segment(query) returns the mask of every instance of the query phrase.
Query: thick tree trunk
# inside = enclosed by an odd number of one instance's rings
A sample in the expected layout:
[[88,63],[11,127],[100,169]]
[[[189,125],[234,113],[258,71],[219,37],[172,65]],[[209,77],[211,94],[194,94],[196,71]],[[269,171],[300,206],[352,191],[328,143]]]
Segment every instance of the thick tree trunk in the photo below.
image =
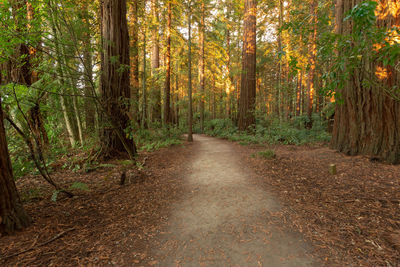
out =
[[160,60],[159,34],[159,18],[158,13],[157,0],[152,0],[152,14],[153,20],[152,27],[153,25],[152,34],[152,52],[151,56],[152,66],[152,74],[154,83],[152,92],[153,92],[154,103],[152,111],[152,120],[161,122],[162,117],[161,108],[161,92],[158,74],[159,76]]
[[239,119],[238,124],[239,130],[243,131],[255,126],[255,109],[256,87],[256,24],[257,4],[257,0],[246,0],[245,3],[244,32],[243,42],[242,61],[241,90],[240,89]]
[[138,125],[140,125],[140,118],[141,118],[139,110],[139,59],[138,36],[138,27],[137,18],[138,4],[136,0],[131,0],[129,4],[129,26],[130,48],[130,63],[131,71],[130,69],[131,103],[131,116],[132,121]]
[[199,63],[199,75],[200,97],[200,127],[202,133],[204,130],[204,124],[205,92],[205,66],[204,62],[205,50],[204,44],[205,46],[205,6],[204,1],[205,0],[201,1],[201,16],[199,28],[199,44],[200,48]]
[[167,40],[167,44],[165,57],[166,63],[166,77],[164,91],[164,124],[167,125],[171,124],[172,120],[171,107],[170,103],[171,97],[171,24],[172,14],[171,1],[168,1],[167,28],[167,34],[166,36]]
[[101,84],[100,90],[103,112],[101,119],[100,140],[102,147],[103,158],[111,157],[118,153],[126,151],[132,157],[136,152],[136,148],[134,142],[126,137],[125,130],[129,125],[129,102],[131,97],[130,84],[130,73],[127,67],[130,63],[129,52],[129,39],[126,15],[126,0],[104,0],[102,4],[102,41]]
[[[382,64],[379,62],[367,62],[366,60],[365,65],[356,69],[340,92],[343,100],[343,104],[337,104],[336,109],[334,126],[332,138],[332,147],[342,152],[352,155],[362,154],[372,156],[391,163],[400,163],[400,102],[395,100],[391,97],[379,86],[373,88],[364,86],[360,81],[364,80],[364,76],[371,75],[367,79],[377,79],[373,70],[372,73],[366,73],[364,69],[375,70]],[[350,2],[339,0],[336,3],[336,11],[337,17],[336,28],[337,34],[347,34],[351,32],[352,27],[349,21],[343,22],[343,16],[357,4],[364,2],[360,0]],[[377,3],[380,7],[378,26],[383,27],[400,26],[400,18],[399,13],[389,12],[388,8],[399,1],[395,0],[384,0]],[[395,71],[388,67],[387,71],[388,76],[376,81],[384,86],[392,86],[400,83],[400,73]]]
[[13,233],[14,231],[26,227],[31,223],[31,219],[25,211],[20,200],[14,181],[13,176],[11,163],[7,146],[5,133],[3,112],[1,106],[1,95],[0,98],[0,235]]

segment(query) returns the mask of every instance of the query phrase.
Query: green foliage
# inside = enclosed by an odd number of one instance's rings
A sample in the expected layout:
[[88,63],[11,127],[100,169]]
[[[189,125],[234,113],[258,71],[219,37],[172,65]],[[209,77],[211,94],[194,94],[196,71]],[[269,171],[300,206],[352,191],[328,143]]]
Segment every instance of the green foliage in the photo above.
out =
[[168,129],[168,128],[163,127],[156,129],[142,129],[136,130],[133,137],[136,142],[139,151],[153,151],[165,147],[182,144],[181,135],[182,137],[183,131],[178,128],[172,128]]
[[[69,190],[75,190],[86,191],[90,191],[90,190],[87,184],[80,182],[74,182],[69,188]],[[55,190],[52,195],[51,197],[51,201],[56,202],[58,198],[58,195],[63,191],[61,190]]]
[[297,117],[289,122],[281,122],[275,118],[271,118],[264,120],[258,122],[254,136],[246,133],[239,133],[237,129],[229,119],[220,119],[209,121],[205,123],[205,133],[209,135],[227,139],[229,140],[238,142],[242,145],[257,144],[264,143],[275,144],[279,143],[284,144],[291,144],[300,145],[319,142],[330,142],[330,135],[326,132],[327,122],[321,119],[320,115],[314,114],[312,115],[313,125],[312,129],[305,129],[305,125],[309,120],[308,116]]
[[266,159],[274,159],[276,158],[276,154],[274,150],[267,149],[267,150],[259,152],[258,153],[259,156]]
[[353,7],[344,19],[345,27],[347,22],[351,22],[352,30],[347,34],[325,34],[321,40],[322,47],[319,51],[319,56],[321,60],[329,60],[333,63],[329,69],[322,77],[325,81],[326,86],[322,90],[329,95],[336,94],[336,99],[339,103],[342,101],[340,91],[346,84],[352,75],[356,72],[363,77],[362,86],[366,88],[380,88],[384,90],[394,97],[398,97],[398,85],[389,85],[381,82],[375,75],[375,69],[370,69],[369,62],[381,63],[385,67],[390,66],[394,67],[397,63],[400,57],[400,44],[396,42],[391,42],[393,33],[396,33],[396,26],[391,29],[383,27],[378,27],[375,11],[377,6],[377,1],[365,1]]
[[84,183],[80,182],[74,182],[69,188],[71,189],[75,189],[83,191],[90,191],[88,185]]

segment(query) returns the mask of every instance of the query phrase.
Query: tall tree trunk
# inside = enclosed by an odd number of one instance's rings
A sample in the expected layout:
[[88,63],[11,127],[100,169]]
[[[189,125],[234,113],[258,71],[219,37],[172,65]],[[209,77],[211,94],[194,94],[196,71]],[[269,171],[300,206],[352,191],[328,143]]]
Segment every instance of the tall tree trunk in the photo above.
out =
[[131,71],[130,69],[131,103],[131,118],[134,123],[138,126],[140,125],[139,98],[139,59],[138,36],[138,21],[137,23],[138,15],[138,1],[134,0],[130,0],[129,7],[129,26],[130,48],[130,63]]
[[305,125],[307,129],[308,128],[312,128],[312,119],[313,105],[315,93],[315,77],[316,65],[317,43],[317,24],[318,4],[316,0],[311,1],[311,10],[312,18],[311,22],[312,28],[312,32],[310,37],[309,50],[309,57],[308,62],[310,70],[309,71],[307,83],[307,114],[309,118],[309,122]]
[[193,113],[192,92],[192,72],[191,67],[192,63],[191,52],[191,15],[192,17],[191,10],[191,0],[189,0],[188,7],[188,95],[189,99],[188,116],[188,141],[191,142],[193,141],[193,135],[192,137],[193,131]]
[[147,93],[146,78],[147,80],[146,71],[146,30],[144,27],[143,32],[143,68],[142,87],[142,94],[143,98],[142,111],[142,115],[141,124],[142,128],[146,128],[148,127],[147,122]]
[[162,117],[161,108],[161,91],[159,81],[160,56],[159,37],[159,17],[158,13],[157,0],[152,0],[152,16],[153,20],[152,25],[153,29],[152,30],[152,52],[151,56],[152,66],[152,74],[154,83],[153,86],[153,93],[154,103],[152,111],[152,117],[153,121],[157,121],[161,122]]
[[[76,122],[77,129],[80,142],[81,145],[85,144],[84,143],[83,135],[82,122],[80,115],[80,113],[81,113],[79,109],[77,96],[73,96],[72,98],[74,114]],[[76,94],[77,89],[74,93]]]
[[4,118],[1,103],[1,95],[0,97],[0,236],[4,234],[10,234],[17,230],[27,227],[30,223],[31,219],[25,211],[20,200],[14,181],[13,176],[11,163],[7,146],[4,124]]
[[239,130],[243,131],[255,126],[255,108],[256,86],[256,24],[257,4],[257,0],[246,0],[245,3],[244,32],[243,40],[242,63],[242,68],[241,83],[240,96],[239,119],[238,126]]
[[64,65],[62,50],[60,47],[60,38],[59,33],[56,26],[56,22],[57,20],[55,12],[52,12],[50,19],[51,28],[54,37],[57,66],[57,71],[60,78],[59,78],[58,82],[61,89],[61,94],[59,95],[60,103],[62,111],[67,132],[71,147],[75,147],[77,140],[77,136],[74,130],[74,126],[72,121],[70,117],[70,111],[69,113],[65,85],[65,79],[66,75],[64,72],[63,63]]
[[175,89],[176,94],[175,107],[175,122],[176,126],[179,126],[179,91],[179,62],[180,61],[176,60],[176,68],[175,73],[176,71],[175,78],[175,84],[176,82]]
[[[395,100],[384,91],[381,87],[397,85],[400,83],[400,73],[395,71],[390,67],[387,68],[387,77],[374,77],[376,68],[383,66],[381,62],[371,62],[367,59],[363,64],[352,73],[340,93],[343,100],[343,104],[337,104],[336,106],[334,127],[332,137],[332,147],[340,151],[350,155],[362,154],[372,156],[391,163],[400,163],[400,102]],[[378,2],[379,7],[378,22],[378,26],[384,28],[389,28],[393,26],[400,26],[400,17],[399,12],[389,12],[389,7],[399,3],[397,0],[383,0]],[[337,33],[347,35],[352,31],[351,21],[347,21],[343,22],[344,15],[356,5],[364,1],[359,0],[350,2],[337,0],[336,5],[336,12],[337,16],[336,29]],[[377,85],[369,87],[360,82],[368,75],[367,80],[372,79],[377,79]],[[366,73],[364,69],[373,70],[372,73]]]
[[[277,88],[276,101],[277,105],[276,110],[278,116],[281,121],[282,119],[282,60],[281,56],[278,57],[279,63],[278,75],[277,80]],[[281,54],[282,50],[282,34],[281,29],[283,22],[283,0],[279,0],[279,8],[278,29],[278,53]]]
[[85,111],[85,121],[86,131],[90,133],[94,130],[95,126],[96,111],[95,106],[95,102],[93,98],[95,96],[95,92],[93,76],[93,66],[91,45],[91,37],[90,28],[89,13],[88,0],[84,0],[82,6],[83,20],[84,28],[83,67],[84,91],[85,97],[84,101]]
[[199,28],[199,44],[200,48],[199,63],[199,75],[200,97],[200,127],[202,134],[204,130],[204,124],[205,92],[205,66],[204,62],[205,50],[204,44],[205,46],[205,7],[204,0],[202,0],[201,3],[201,16]]
[[103,112],[101,118],[100,140],[102,148],[103,158],[112,157],[114,154],[127,151],[131,158],[132,158],[136,152],[135,142],[126,138],[125,130],[129,125],[129,100],[131,99],[130,80],[130,73],[128,68],[125,67],[130,65],[129,48],[129,37],[126,16],[126,0],[104,0],[102,3],[102,51],[101,74],[101,87],[100,89]]
[[166,77],[164,91],[164,124],[167,125],[171,124],[172,121],[170,99],[171,101],[171,23],[172,15],[171,0],[168,0],[167,26],[167,36],[166,34],[167,42],[166,53],[165,57],[166,65]]

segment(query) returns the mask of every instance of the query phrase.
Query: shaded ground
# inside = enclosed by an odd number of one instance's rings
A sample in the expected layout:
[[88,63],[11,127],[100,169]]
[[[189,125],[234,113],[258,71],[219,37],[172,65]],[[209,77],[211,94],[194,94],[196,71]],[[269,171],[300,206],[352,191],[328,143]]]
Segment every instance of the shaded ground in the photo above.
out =
[[[197,141],[184,147],[176,146],[153,153],[142,154],[139,161],[144,162],[147,157],[145,168],[141,172],[130,170],[128,174],[128,184],[122,187],[118,185],[123,166],[117,162],[113,162],[117,167],[99,169],[92,173],[64,171],[57,171],[54,175],[57,180],[65,184],[80,181],[87,183],[91,190],[73,199],[61,199],[56,202],[50,201],[51,191],[39,178],[27,177],[18,181],[18,187],[24,199],[31,199],[24,205],[35,221],[31,227],[13,236],[0,237],[0,266],[76,266],[80,265],[153,266],[290,266],[310,266],[314,261],[317,266],[398,266],[400,262],[400,216],[400,166],[385,165],[362,157],[348,157],[321,146],[312,147],[272,146],[277,155],[277,159],[267,160],[255,155],[266,146],[245,146],[221,140],[196,136]],[[337,165],[338,175],[328,174],[328,166],[333,163]],[[30,248],[34,249],[17,256],[1,260],[1,258]],[[66,231],[64,235],[45,245],[39,246]]]
[[[283,206],[280,214],[281,220],[286,222],[309,238],[327,266],[400,266],[400,166],[396,166],[380,163],[363,156],[350,157],[321,146],[310,147],[304,146],[269,146],[276,152],[277,158],[269,161],[258,156],[258,152],[265,150],[265,146],[241,147],[246,162],[258,175],[257,179],[280,200]],[[337,164],[338,175],[329,174],[329,164]]]
[[[160,227],[168,218],[171,203],[178,200],[182,190],[181,182],[184,165],[177,163],[186,161],[190,154],[190,143],[184,147],[176,146],[149,154],[142,154],[139,161],[143,162],[147,158],[145,168],[139,177],[136,172],[128,172],[127,186],[119,186],[122,166],[117,162],[113,162],[117,167],[100,169],[92,173],[64,171],[57,172],[53,176],[60,182],[67,184],[77,180],[87,183],[92,191],[84,193],[80,192],[78,197],[73,199],[62,199],[56,202],[50,201],[51,189],[38,178],[30,177],[19,180],[17,184],[23,196],[30,194],[31,188],[40,188],[38,197],[25,205],[28,212],[34,219],[34,224],[25,230],[13,236],[0,237],[0,261],[0,266],[52,266],[125,265],[130,266],[136,263],[143,265],[153,260],[149,254],[149,241],[157,236],[160,232]],[[32,251],[5,260],[1,260],[5,256],[33,247]],[[63,236],[44,246],[37,246],[70,229],[74,229]]]

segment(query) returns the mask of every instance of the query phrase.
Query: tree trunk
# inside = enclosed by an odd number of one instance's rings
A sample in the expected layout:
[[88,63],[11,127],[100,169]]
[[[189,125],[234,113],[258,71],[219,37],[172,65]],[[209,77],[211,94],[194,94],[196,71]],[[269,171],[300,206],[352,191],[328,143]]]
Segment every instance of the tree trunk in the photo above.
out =
[[[367,61],[352,73],[340,93],[343,100],[343,104],[337,104],[335,114],[335,119],[333,132],[331,146],[340,151],[350,155],[365,154],[392,163],[400,163],[400,102],[395,100],[387,94],[381,86],[392,86],[400,83],[400,73],[393,70],[389,66],[387,69],[388,76],[380,79],[373,77],[377,68],[381,66],[381,62],[367,62]],[[351,33],[352,27],[349,21],[342,22],[344,15],[356,5],[364,1],[359,0],[350,2],[338,0],[336,3],[336,12],[337,16],[336,27],[337,34],[347,34]],[[380,11],[378,15],[378,26],[389,28],[392,26],[400,26],[400,15],[389,12],[388,8],[399,1],[391,0],[378,1]],[[360,82],[368,75],[373,76],[366,79],[378,79],[378,85],[374,87],[368,87]],[[372,73],[365,73],[365,69],[373,70]]]
[[166,65],[166,78],[164,90],[164,124],[167,125],[171,124],[172,120],[171,111],[170,101],[171,95],[171,25],[172,13],[171,2],[170,0],[168,1],[167,28],[167,36],[166,34],[167,42],[166,53],[165,57]]
[[63,67],[63,57],[61,53],[60,45],[59,40],[59,35],[55,24],[56,22],[55,14],[52,14],[50,23],[54,38],[55,44],[57,66],[57,70],[60,77],[58,81],[61,89],[61,94],[59,95],[60,103],[62,111],[67,132],[71,147],[75,147],[77,139],[70,116],[68,110],[67,100],[67,96],[65,96],[66,91],[64,87],[65,85],[65,77]]
[[130,69],[131,103],[131,116],[130,116],[132,120],[135,124],[140,125],[139,99],[139,58],[138,37],[138,33],[137,12],[138,8],[136,0],[131,0],[129,7],[129,26],[130,48],[130,63],[131,71]]
[[84,91],[85,97],[84,101],[85,111],[85,121],[86,131],[90,133],[95,129],[95,121],[96,115],[95,102],[93,98],[95,96],[95,92],[93,76],[93,67],[91,45],[91,37],[90,30],[89,13],[88,0],[84,0],[82,5],[83,13],[83,21],[85,29],[84,28],[83,67]]
[[157,0],[152,0],[152,15],[153,19],[152,28],[153,26],[152,35],[152,53],[151,57],[152,63],[152,72],[154,84],[153,85],[153,94],[154,102],[152,115],[153,121],[157,121],[161,122],[162,117],[161,112],[161,92],[158,75],[159,75],[160,62],[159,31],[159,20],[157,4]]
[[307,114],[309,118],[309,122],[305,126],[310,129],[312,126],[312,117],[313,107],[315,92],[315,77],[316,65],[317,43],[317,20],[318,4],[316,0],[311,1],[311,12],[312,18],[311,22],[312,28],[312,32],[310,37],[309,50],[308,48],[309,53],[308,64],[310,69],[309,71],[307,83]]
[[4,124],[4,118],[1,103],[1,96],[0,98],[0,236],[4,234],[10,234],[17,230],[27,227],[30,223],[31,219],[25,211],[20,200],[14,181],[13,176],[11,163],[7,146]]
[[257,0],[246,0],[245,3],[244,32],[243,40],[242,63],[242,67],[241,84],[240,95],[239,120],[238,124],[239,130],[244,131],[249,129],[249,127],[255,127],[255,108],[256,86],[256,24],[257,4]]
[[127,67],[130,63],[129,50],[129,37],[126,16],[126,0],[104,0],[102,3],[102,51],[101,74],[101,89],[100,87],[102,106],[103,110],[101,118],[100,140],[102,148],[103,157],[107,158],[126,151],[132,157],[136,152],[136,148],[134,142],[126,137],[125,130],[129,125],[129,102],[131,98],[130,83],[130,73]]
[[202,0],[201,3],[201,16],[199,28],[199,44],[200,48],[199,63],[199,74],[200,96],[200,127],[202,134],[204,130],[204,124],[205,92],[205,66],[204,62],[205,50],[204,44],[205,46],[205,7],[204,0]]
[[175,118],[174,118],[176,126],[179,126],[179,99],[180,101],[179,94],[179,62],[180,61],[176,60],[175,81],[175,92],[176,96],[175,105]]
[[188,9],[188,95],[189,99],[188,116],[188,141],[191,142],[193,141],[193,135],[192,137],[193,129],[193,114],[192,93],[192,72],[191,67],[192,63],[191,54],[191,0],[189,0]]
[[143,32],[143,68],[142,87],[142,94],[143,98],[142,111],[142,115],[141,124],[142,128],[146,128],[148,127],[147,122],[147,93],[146,78],[147,80],[146,71],[146,30],[144,27]]

